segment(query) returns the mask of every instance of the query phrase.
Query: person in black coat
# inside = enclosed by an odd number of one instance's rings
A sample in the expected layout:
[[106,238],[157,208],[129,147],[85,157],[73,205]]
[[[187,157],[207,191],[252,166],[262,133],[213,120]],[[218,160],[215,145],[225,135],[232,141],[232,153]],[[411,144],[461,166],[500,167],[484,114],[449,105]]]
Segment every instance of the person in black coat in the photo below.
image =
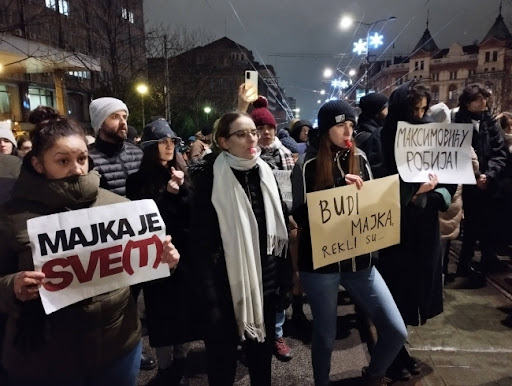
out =
[[357,124],[354,130],[354,139],[358,148],[364,152],[370,164],[374,178],[379,178],[385,176],[385,170],[383,166],[383,160],[380,134],[388,112],[388,99],[384,94],[372,93],[361,98],[359,106],[362,111],[358,119]]
[[[227,113],[220,118],[215,134],[215,140],[222,150],[219,155],[213,154],[190,170],[195,190],[191,228],[191,253],[196,269],[199,274],[198,281],[202,291],[200,307],[205,330],[205,344],[208,361],[207,367],[209,384],[213,386],[225,386],[233,384],[235,377],[238,344],[242,343],[246,351],[248,367],[252,385],[271,385],[271,363],[275,333],[275,314],[279,297],[275,295],[288,293],[291,288],[291,267],[283,256],[289,239],[283,206],[276,181],[269,165],[260,158],[260,151],[257,145],[259,134],[251,117],[244,113]],[[284,278],[289,279],[285,286]]]
[[463,189],[464,229],[463,245],[461,250],[457,274],[461,276],[468,275],[476,241],[479,240],[482,254],[480,269],[486,272],[500,267],[500,263],[497,257],[495,249],[495,238],[497,234],[496,223],[499,207],[497,198],[500,192],[500,178],[507,165],[508,151],[498,123],[490,114],[487,103],[492,94],[481,84],[471,84],[465,88],[459,98],[459,110],[455,116],[455,123],[472,123],[474,128],[473,132],[472,145],[478,157],[479,171],[475,176],[477,181],[477,185],[465,185]]
[[139,170],[128,177],[126,185],[127,197],[132,200],[151,199],[155,201],[166,226],[167,233],[171,235],[174,244],[178,246],[181,256],[180,263],[170,277],[145,283],[143,287],[147,322],[150,345],[156,348],[159,369],[158,378],[167,385],[178,385],[184,375],[187,347],[184,343],[200,339],[197,309],[197,302],[193,300],[195,291],[191,284],[191,270],[189,262],[188,244],[190,223],[192,191],[184,160],[175,147],[180,141],[165,119],[158,119],[145,127],[141,143],[144,153]]
[[[400,244],[379,251],[378,268],[385,280],[401,313],[406,325],[421,325],[443,311],[442,276],[442,260],[438,211],[446,211],[451,201],[451,196],[455,193],[456,185],[445,186],[437,185],[437,175],[431,175],[429,181],[422,184],[416,183],[407,183],[400,179],[401,227]],[[381,134],[384,165],[389,175],[398,173],[394,152],[394,146],[398,121],[404,121],[414,124],[430,123],[431,119],[426,114],[430,101],[430,91],[421,82],[414,80],[404,84],[394,91],[390,97],[389,112]],[[388,371],[388,376],[393,379],[409,379],[412,374],[419,374],[420,368],[417,362],[408,353],[404,346]]]

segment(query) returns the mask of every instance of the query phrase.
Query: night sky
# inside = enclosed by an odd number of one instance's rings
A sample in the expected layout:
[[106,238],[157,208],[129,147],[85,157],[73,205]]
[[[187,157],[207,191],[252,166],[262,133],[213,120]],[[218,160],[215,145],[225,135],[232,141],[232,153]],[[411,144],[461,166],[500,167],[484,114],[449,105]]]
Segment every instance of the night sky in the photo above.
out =
[[[353,42],[366,36],[366,27],[354,25],[347,31],[338,27],[342,15],[349,14],[356,20],[368,23],[395,16],[396,20],[392,22],[380,22],[372,30],[384,34],[384,44],[381,49],[370,52],[377,54],[370,59],[389,59],[393,55],[409,55],[426,28],[427,15],[429,14],[429,29],[439,48],[447,48],[454,43],[466,45],[481,41],[494,22],[499,10],[500,0],[362,0],[352,1],[330,0],[146,0],[144,4],[145,17],[149,26],[158,24],[167,25],[171,28],[185,26],[189,29],[203,29],[217,38],[225,36],[252,50],[257,62],[274,65],[281,85],[289,96],[295,97],[303,119],[314,119],[319,108],[318,99],[326,99],[317,92],[324,88],[328,93],[330,86],[323,79],[323,70],[327,67],[347,70],[358,66],[363,58],[352,54]],[[512,0],[503,0],[503,15],[508,26],[512,31]]]

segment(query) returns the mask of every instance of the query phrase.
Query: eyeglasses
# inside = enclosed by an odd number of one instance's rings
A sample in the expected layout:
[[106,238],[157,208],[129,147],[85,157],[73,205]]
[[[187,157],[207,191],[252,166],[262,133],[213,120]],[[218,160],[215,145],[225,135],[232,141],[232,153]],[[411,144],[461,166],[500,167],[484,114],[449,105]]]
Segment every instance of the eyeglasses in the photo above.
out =
[[234,132],[227,135],[226,138],[227,139],[234,135],[238,138],[243,139],[245,139],[249,137],[249,136],[260,137],[260,133],[255,129],[251,130],[239,130]]

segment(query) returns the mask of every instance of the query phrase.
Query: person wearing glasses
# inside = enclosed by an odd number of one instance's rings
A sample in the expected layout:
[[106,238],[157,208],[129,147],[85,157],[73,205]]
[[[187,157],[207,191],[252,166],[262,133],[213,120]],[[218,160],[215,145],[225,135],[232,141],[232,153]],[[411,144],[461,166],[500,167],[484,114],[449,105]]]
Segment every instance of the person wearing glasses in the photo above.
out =
[[200,339],[195,303],[191,300],[193,293],[191,286],[191,271],[189,262],[188,245],[192,191],[184,159],[176,147],[181,141],[164,118],[160,118],[145,126],[140,146],[144,152],[139,170],[128,177],[126,184],[126,195],[130,200],[153,199],[157,205],[166,227],[167,232],[172,235],[174,244],[180,246],[181,262],[170,277],[142,284],[143,286],[147,325],[150,345],[155,348],[158,365],[157,379],[161,384],[178,385],[185,375],[186,359],[189,342]]
[[235,112],[225,114],[220,118],[213,138],[219,148],[219,154],[189,169],[195,191],[191,224],[191,254],[198,272],[201,291],[205,341],[208,363],[207,368],[209,384],[213,386],[232,385],[235,379],[237,347],[241,342],[244,346],[252,385],[271,385],[271,361],[274,341],[276,292],[280,284],[280,269],[286,261],[283,257],[288,241],[288,233],[283,206],[276,180],[269,165],[261,159],[258,144],[259,133],[251,117],[245,113]]

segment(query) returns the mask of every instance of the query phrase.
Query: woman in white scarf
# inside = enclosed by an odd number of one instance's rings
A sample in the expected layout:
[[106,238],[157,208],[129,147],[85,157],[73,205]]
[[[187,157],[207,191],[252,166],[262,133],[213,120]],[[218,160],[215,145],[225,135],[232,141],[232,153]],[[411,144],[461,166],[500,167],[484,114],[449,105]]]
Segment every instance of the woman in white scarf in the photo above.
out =
[[[246,344],[248,364],[252,385],[271,385],[271,361],[274,335],[275,293],[278,286],[278,269],[285,251],[288,239],[288,234],[277,184],[270,167],[260,159],[257,145],[258,135],[254,122],[248,115],[240,113],[227,113],[220,118],[214,138],[222,150],[212,165],[204,164],[200,172],[191,172],[198,193],[192,221],[192,233],[201,236],[193,244],[196,259],[200,259],[198,268],[202,275],[201,281],[208,311],[205,342],[208,358],[208,375],[210,385],[228,385],[233,383],[236,366],[236,347],[241,340]],[[202,197],[211,193],[210,197]]]

